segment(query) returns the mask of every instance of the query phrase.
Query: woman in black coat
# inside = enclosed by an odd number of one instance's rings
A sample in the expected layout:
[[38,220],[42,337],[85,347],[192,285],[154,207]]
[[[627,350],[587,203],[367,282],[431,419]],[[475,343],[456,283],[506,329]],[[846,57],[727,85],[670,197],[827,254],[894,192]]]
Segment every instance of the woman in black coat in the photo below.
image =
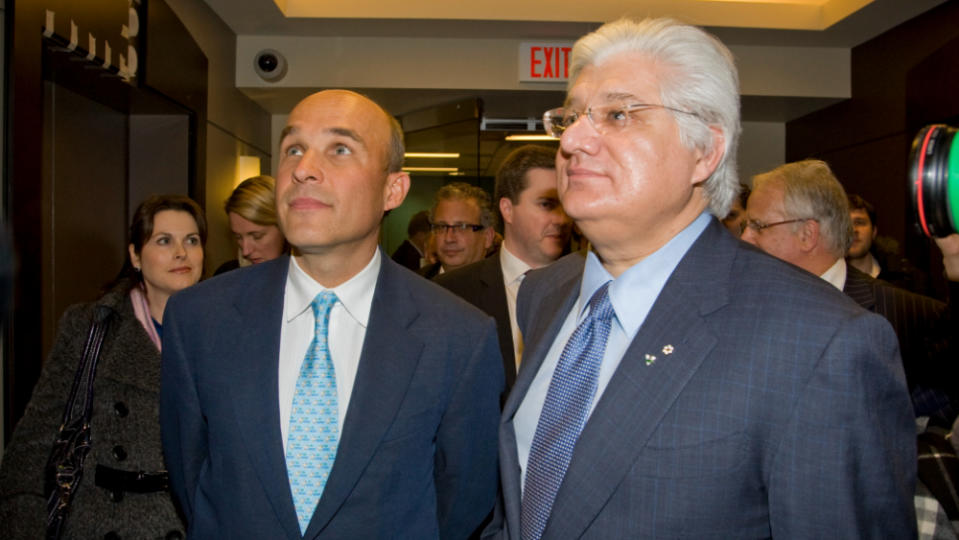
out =
[[24,415],[16,427],[0,467],[0,520],[3,538],[34,539],[43,537],[47,515],[44,472],[96,308],[103,305],[110,310],[109,323],[95,377],[91,424],[92,447],[84,463],[81,481],[70,505],[63,531],[63,538],[184,538],[184,528],[168,491],[161,447],[158,405],[162,316],[167,299],[174,293],[197,282],[202,273],[206,223],[201,207],[186,197],[169,195],[150,197],[138,207],[131,226],[128,258],[117,280],[97,302],[68,307],[60,321],[56,340]]

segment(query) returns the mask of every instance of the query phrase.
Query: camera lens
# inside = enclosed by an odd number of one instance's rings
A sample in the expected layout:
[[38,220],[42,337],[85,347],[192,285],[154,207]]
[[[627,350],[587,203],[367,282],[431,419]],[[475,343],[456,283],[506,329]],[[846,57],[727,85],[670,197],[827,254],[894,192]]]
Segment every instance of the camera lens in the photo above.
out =
[[274,55],[269,53],[265,53],[260,55],[258,59],[258,65],[262,71],[269,73],[273,71],[277,68],[278,64],[278,58]]
[[959,137],[955,137],[958,129],[940,124],[923,127],[914,139],[910,156],[910,176],[909,180],[912,205],[917,224],[922,233],[930,237],[943,237],[959,231]]

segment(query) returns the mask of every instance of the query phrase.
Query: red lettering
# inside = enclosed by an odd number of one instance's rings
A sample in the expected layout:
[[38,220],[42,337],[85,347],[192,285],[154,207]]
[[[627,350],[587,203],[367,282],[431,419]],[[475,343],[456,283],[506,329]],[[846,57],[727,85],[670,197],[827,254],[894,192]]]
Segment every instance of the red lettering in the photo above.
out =
[[569,55],[571,51],[571,47],[563,47],[562,50],[563,54],[564,74],[564,78],[569,78]]
[[542,77],[555,77],[553,70],[552,65],[552,60],[554,48],[552,47],[545,47],[544,49],[546,62],[545,63],[545,70]]
[[543,63],[539,60],[537,60],[536,55],[537,51],[541,50],[543,47],[530,47],[530,76],[533,78],[539,78],[542,76],[537,72],[536,65]]

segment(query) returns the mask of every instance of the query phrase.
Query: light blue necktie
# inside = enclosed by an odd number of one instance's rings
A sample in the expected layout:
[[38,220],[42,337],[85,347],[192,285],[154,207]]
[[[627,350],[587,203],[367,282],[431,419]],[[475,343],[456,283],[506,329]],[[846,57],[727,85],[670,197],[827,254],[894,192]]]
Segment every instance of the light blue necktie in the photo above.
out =
[[301,366],[295,389],[289,423],[286,459],[289,481],[301,533],[305,533],[315,508],[322,494],[335,459],[338,445],[338,401],[335,369],[330,356],[328,342],[328,329],[331,309],[337,300],[336,295],[328,290],[318,294],[312,302],[315,324],[314,336]]
[[606,282],[594,294],[589,303],[589,313],[572,335],[565,346],[551,380],[533,439],[527,464],[525,484],[521,510],[522,540],[538,540],[544,531],[557,493],[570,463],[576,442],[585,424],[592,399],[597,389],[599,369],[604,355],[614,313],[607,290],[611,282]]

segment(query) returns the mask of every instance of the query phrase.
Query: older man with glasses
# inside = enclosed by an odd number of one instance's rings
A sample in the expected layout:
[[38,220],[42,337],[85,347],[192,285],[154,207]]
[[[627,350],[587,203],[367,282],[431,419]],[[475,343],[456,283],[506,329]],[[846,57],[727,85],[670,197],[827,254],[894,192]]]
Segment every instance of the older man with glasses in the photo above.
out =
[[430,279],[439,274],[460,268],[483,259],[487,252],[492,247],[494,232],[494,217],[489,194],[480,188],[463,182],[454,182],[443,186],[437,191],[434,204],[430,212],[431,229],[437,252],[438,262],[419,269],[420,274]]
[[525,340],[523,366],[505,406],[499,432],[501,497],[485,536],[497,538],[715,538],[915,537],[916,525],[912,502],[916,463],[914,424],[893,332],[880,317],[866,312],[815,277],[735,240],[720,224],[738,190],[735,151],[740,130],[738,81],[731,54],[717,39],[694,27],[660,19],[612,22],[579,40],[573,48],[566,105],[545,114],[546,131],[560,138],[557,166],[559,200],[593,246],[586,258],[574,253],[525,277],[517,299],[518,322]]

